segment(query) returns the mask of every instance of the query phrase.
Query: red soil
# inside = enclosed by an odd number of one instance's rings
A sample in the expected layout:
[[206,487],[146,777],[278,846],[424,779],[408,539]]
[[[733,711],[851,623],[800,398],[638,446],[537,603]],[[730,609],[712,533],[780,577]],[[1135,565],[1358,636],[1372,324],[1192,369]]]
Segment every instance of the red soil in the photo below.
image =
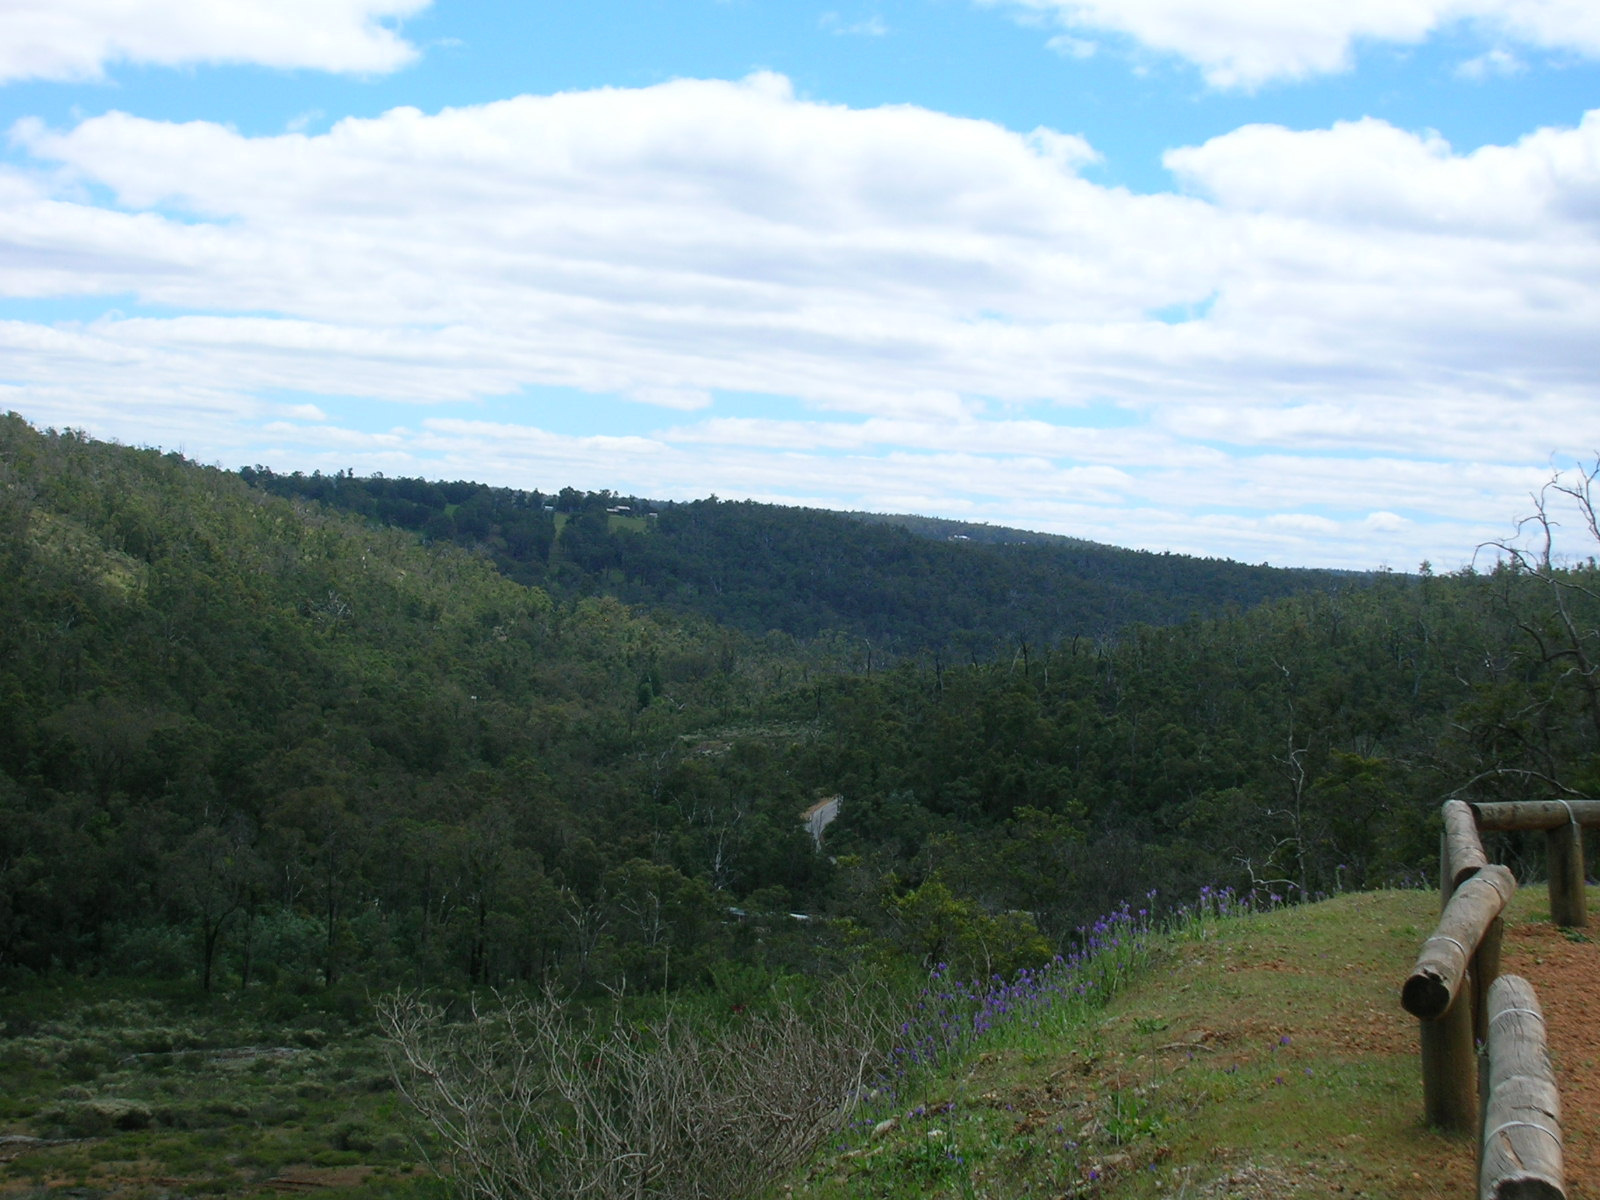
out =
[[1568,1196],[1572,1198],[1600,1197],[1600,1079],[1595,1070],[1600,1054],[1600,939],[1600,922],[1594,922],[1590,931],[1563,931],[1549,924],[1507,925],[1501,972],[1522,976],[1532,984],[1545,1015],[1548,1042],[1560,1092]]

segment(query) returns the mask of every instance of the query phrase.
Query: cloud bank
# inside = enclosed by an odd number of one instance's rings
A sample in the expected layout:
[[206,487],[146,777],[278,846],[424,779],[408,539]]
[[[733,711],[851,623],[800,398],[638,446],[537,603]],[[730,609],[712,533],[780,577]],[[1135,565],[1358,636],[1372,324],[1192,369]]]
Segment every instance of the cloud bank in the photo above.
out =
[[[1252,89],[1264,84],[1344,71],[1351,66],[1355,50],[1361,43],[1418,44],[1451,27],[1466,26],[1492,38],[1502,38],[1534,47],[1600,58],[1600,8],[1587,0],[1297,0],[1263,3],[1259,0],[985,0],[1033,14],[1046,14],[1070,29],[1129,37],[1150,50],[1179,57],[1197,66],[1209,84],[1222,89]],[[1485,57],[1479,69],[1498,69],[1512,59]]]
[[227,63],[354,73],[388,73],[413,61],[418,52],[385,23],[412,15],[426,7],[430,0],[146,0],[134,5],[119,0],[11,0],[0,6],[0,83],[27,79],[68,81],[102,79],[109,65],[122,62],[163,66]]
[[[1140,545],[1191,551],[1220,545],[1235,558],[1403,566],[1502,531],[1553,452],[1590,453],[1599,443],[1600,115],[1470,154],[1371,119],[1305,132],[1253,125],[1167,156],[1178,191],[1140,196],[1083,177],[1096,152],[1079,136],[1043,129],[1024,134],[911,106],[856,109],[798,99],[784,78],[760,73],[740,82],[683,80],[340,121],[324,134],[250,137],[211,122],[177,124],[112,113],[61,130],[24,120],[10,132],[26,164],[0,170],[0,294],[21,299],[73,297],[131,310],[74,322],[0,321],[0,404],[49,420],[56,411],[99,413],[101,430],[174,444],[185,438],[223,456],[265,434],[296,461],[538,484],[621,485],[662,498],[719,492],[841,507],[920,508]],[[655,433],[625,438],[561,436],[531,399],[517,421],[482,417],[485,402],[542,387],[630,398],[659,415]],[[332,396],[409,402],[382,435],[310,419]],[[719,398],[754,395],[798,400],[795,416],[759,419],[722,412]]]

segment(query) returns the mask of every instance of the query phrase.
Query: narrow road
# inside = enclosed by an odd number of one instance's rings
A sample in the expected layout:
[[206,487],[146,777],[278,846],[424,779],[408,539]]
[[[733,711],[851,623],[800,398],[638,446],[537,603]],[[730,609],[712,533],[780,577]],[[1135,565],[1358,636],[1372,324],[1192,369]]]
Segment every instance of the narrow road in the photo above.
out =
[[836,819],[843,796],[836,795],[817,802],[802,813],[802,820],[816,847],[820,850],[822,835],[827,826]]

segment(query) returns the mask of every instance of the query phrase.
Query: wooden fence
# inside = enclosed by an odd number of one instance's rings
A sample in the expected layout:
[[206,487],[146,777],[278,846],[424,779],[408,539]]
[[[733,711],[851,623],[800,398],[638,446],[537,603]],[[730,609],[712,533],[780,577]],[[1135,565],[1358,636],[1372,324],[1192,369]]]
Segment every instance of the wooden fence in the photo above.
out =
[[1573,928],[1587,923],[1582,828],[1600,826],[1600,801],[1557,801],[1471,805],[1451,800],[1442,807],[1441,870],[1442,913],[1435,931],[1424,943],[1400,994],[1403,1007],[1419,1019],[1425,1119],[1448,1131],[1477,1134],[1479,1141],[1479,1193],[1481,1200],[1565,1200],[1558,1092],[1548,1055],[1543,1014],[1527,981],[1499,973],[1504,908],[1517,888],[1508,868],[1488,862],[1479,836],[1482,831],[1539,830],[1546,831],[1551,917],[1556,924]]

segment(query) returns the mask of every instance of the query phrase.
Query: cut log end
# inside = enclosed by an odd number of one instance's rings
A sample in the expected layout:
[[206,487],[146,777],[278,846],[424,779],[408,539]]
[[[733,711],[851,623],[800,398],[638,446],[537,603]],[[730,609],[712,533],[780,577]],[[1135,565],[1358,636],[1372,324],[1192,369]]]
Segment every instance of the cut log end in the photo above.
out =
[[1402,1006],[1410,1014],[1424,1020],[1435,1020],[1442,1016],[1449,1008],[1453,998],[1452,992],[1443,979],[1430,971],[1419,971],[1408,978],[1403,985],[1401,995]]
[[1501,1180],[1493,1192],[1489,1194],[1488,1200],[1566,1200],[1566,1193],[1562,1187],[1546,1179],[1529,1177],[1530,1178],[1507,1179]]

